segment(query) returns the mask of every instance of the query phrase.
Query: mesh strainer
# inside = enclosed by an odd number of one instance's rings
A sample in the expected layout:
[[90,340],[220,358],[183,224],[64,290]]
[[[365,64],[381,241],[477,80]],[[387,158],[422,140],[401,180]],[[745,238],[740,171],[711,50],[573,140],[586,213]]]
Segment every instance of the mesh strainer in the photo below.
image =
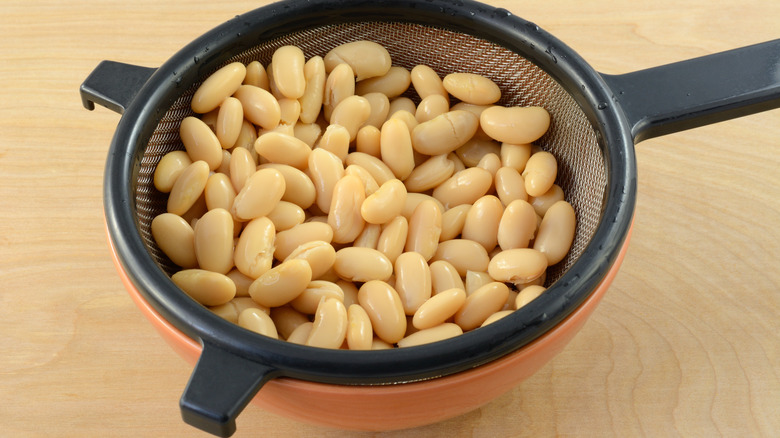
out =
[[[84,105],[91,110],[96,102],[123,114],[110,149],[105,176],[105,213],[109,238],[119,261],[119,268],[146,302],[169,323],[202,345],[203,352],[180,404],[186,422],[216,434],[230,435],[235,428],[235,417],[264,383],[273,378],[284,377],[343,385],[385,385],[422,381],[469,370],[515,352],[553,328],[590,297],[614,265],[631,226],[636,186],[633,142],[780,106],[780,40],[672,65],[619,76],[600,75],[569,48],[536,26],[503,10],[468,1],[293,1],[276,3],[238,16],[192,42],[157,70],[105,61],[98,66],[81,87]],[[366,39],[387,47],[395,64],[409,68],[426,63],[442,76],[451,72],[475,72],[493,79],[502,89],[501,105],[543,105],[552,115],[551,129],[537,144],[557,156],[559,163],[559,183],[576,212],[578,224],[571,254],[548,272],[548,291],[526,307],[485,328],[427,346],[399,350],[368,352],[318,350],[265,338],[222,320],[183,294],[168,278],[175,268],[151,239],[150,221],[165,209],[166,197],[154,189],[152,178],[156,164],[166,152],[183,148],[178,135],[178,122],[191,114],[190,101],[195,89],[208,75],[229,62],[259,60],[267,65],[275,48],[290,44],[300,46],[308,57],[324,54],[341,43]]]

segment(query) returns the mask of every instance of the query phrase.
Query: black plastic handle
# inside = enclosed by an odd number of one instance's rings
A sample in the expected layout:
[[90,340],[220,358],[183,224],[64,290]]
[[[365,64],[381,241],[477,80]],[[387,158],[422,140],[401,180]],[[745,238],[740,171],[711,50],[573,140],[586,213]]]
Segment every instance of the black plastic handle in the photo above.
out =
[[122,115],[137,93],[157,69],[110,61],[102,61],[85,80],[80,87],[80,92],[83,106],[87,109],[92,111],[97,103]]
[[635,142],[752,114],[780,107],[780,39],[689,60],[621,75],[602,75],[613,92],[613,100],[621,106],[631,126],[631,132]]
[[180,407],[183,420],[190,425],[217,436],[230,437],[236,430],[236,418],[254,396],[267,381],[279,375],[278,371],[226,351],[207,342],[203,346],[202,353],[180,400]]

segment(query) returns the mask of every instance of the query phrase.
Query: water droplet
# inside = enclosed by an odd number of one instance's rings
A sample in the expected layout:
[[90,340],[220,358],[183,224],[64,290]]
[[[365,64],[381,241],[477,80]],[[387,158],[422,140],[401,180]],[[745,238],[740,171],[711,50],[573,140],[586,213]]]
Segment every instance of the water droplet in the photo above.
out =
[[599,110],[603,110],[607,108],[608,106],[609,105],[605,102],[600,102],[597,107]]
[[553,63],[557,64],[557,60],[556,56],[553,52],[553,46],[548,46],[548,47],[545,51],[545,53],[549,54],[552,59]]
[[198,56],[194,56],[193,61],[196,63],[198,63],[200,59]]

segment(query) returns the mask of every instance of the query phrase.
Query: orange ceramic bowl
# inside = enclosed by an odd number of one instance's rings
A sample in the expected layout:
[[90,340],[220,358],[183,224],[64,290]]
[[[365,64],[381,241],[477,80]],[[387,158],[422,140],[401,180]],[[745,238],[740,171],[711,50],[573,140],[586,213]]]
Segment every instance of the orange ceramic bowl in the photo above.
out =
[[[296,420],[334,428],[369,431],[383,431],[411,428],[440,422],[474,410],[509,391],[536,372],[563,350],[584,325],[604,296],[618,271],[628,247],[629,237],[624,243],[615,262],[604,279],[589,297],[566,318],[537,339],[508,355],[483,365],[451,375],[416,382],[385,385],[337,385],[282,377],[268,381],[251,401],[260,408]],[[119,274],[132,299],[166,342],[189,363],[195,366],[202,350],[200,344],[180,331],[164,318],[147,302],[127,276],[111,243],[113,259]]]

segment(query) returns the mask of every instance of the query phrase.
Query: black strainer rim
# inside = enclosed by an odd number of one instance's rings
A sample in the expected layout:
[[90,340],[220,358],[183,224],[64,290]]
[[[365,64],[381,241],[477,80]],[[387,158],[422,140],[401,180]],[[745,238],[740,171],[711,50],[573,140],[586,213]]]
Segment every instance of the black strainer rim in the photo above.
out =
[[[173,56],[154,73],[127,108],[118,125],[109,151],[104,180],[104,205],[108,230],[122,267],[141,295],[170,323],[208,349],[256,363],[266,378],[282,376],[334,384],[388,384],[422,380],[459,372],[487,363],[526,345],[559,323],[591,295],[615,262],[630,227],[634,209],[636,182],[634,151],[629,125],[618,106],[611,103],[611,92],[601,76],[567,46],[537,26],[500,9],[469,1],[361,1],[291,0],[266,6],[236,17],[201,36]],[[589,119],[603,149],[607,183],[601,223],[576,263],[538,299],[490,326],[423,347],[365,352],[316,349],[259,336],[220,318],[182,293],[152,259],[139,235],[135,210],[135,177],[145,145],[165,111],[177,97],[215,65],[253,45],[303,28],[351,21],[397,21],[436,26],[477,36],[519,52],[548,73],[568,91]]]

